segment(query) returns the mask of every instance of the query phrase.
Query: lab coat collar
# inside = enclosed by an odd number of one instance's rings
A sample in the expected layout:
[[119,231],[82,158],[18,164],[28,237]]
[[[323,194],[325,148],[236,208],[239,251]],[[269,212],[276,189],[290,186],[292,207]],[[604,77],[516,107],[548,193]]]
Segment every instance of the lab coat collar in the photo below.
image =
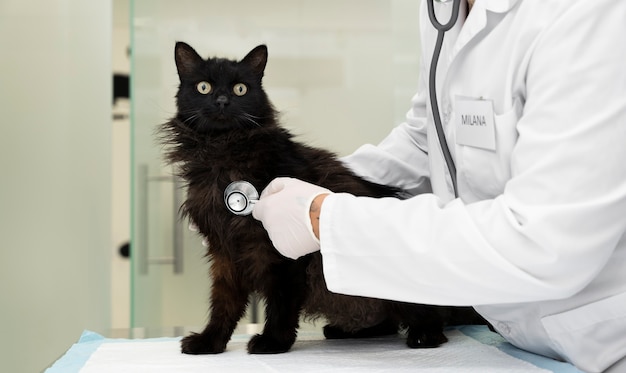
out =
[[[487,24],[488,13],[505,13],[511,10],[519,0],[476,0],[463,25],[454,47],[453,46],[451,59],[455,55],[473,38],[485,28]],[[459,16],[463,18],[463,10]],[[463,7],[467,8],[466,2]]]
[[486,26],[487,22],[488,12],[497,13],[505,13],[511,10],[519,0],[476,0],[466,21],[465,28],[469,28],[472,36],[479,32]]
[[476,0],[476,1],[472,9],[472,12],[480,9],[492,12],[499,13],[504,13],[510,10],[519,0]]

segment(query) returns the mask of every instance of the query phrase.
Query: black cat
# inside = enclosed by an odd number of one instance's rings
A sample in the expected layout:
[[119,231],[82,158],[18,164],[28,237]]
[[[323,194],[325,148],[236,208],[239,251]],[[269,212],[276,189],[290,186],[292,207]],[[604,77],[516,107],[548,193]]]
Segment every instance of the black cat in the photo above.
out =
[[188,195],[181,212],[195,223],[209,244],[208,250],[211,266],[212,287],[209,323],[201,333],[194,333],[182,339],[182,352],[190,354],[223,353],[238,322],[244,314],[251,293],[257,292],[266,301],[266,318],[263,332],[253,337],[248,344],[248,353],[279,353],[288,351],[295,341],[300,317],[324,318],[329,322],[323,331],[327,338],[363,337],[394,333],[401,327],[407,328],[407,343],[409,347],[436,347],[447,340],[441,329],[447,322],[470,323],[482,320],[471,308],[438,307],[335,294],[328,291],[324,280],[320,253],[313,253],[296,260],[283,257],[274,248],[261,224],[250,216],[237,216],[227,210],[223,197],[224,190],[232,181],[245,180],[251,183],[260,191],[275,177],[291,176],[325,187],[333,191],[376,197],[397,196],[398,189],[369,182],[353,174],[332,153],[296,142],[288,131],[278,125],[276,112],[263,89],[262,80],[267,60],[267,48],[263,45],[256,47],[239,62],[221,58],[202,59],[190,45],[180,42],[175,46],[175,59],[180,81],[177,97],[178,115],[160,127],[161,138],[167,149],[167,160],[180,169],[180,176],[187,181]]

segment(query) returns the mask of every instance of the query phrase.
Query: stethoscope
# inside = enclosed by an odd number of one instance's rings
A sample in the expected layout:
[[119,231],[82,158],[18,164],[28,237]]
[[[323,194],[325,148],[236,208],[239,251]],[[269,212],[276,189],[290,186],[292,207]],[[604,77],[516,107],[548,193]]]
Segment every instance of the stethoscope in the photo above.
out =
[[436,0],[438,3],[446,3],[453,1],[453,7],[450,19],[446,24],[442,24],[438,21],[434,11],[434,7],[433,0],[427,0],[428,11],[430,20],[433,26],[438,31],[436,43],[431,62],[429,78],[429,89],[431,108],[438,138],[451,179],[455,197],[458,197],[458,191],[456,175],[456,169],[454,161],[450,152],[444,132],[437,100],[436,89],[436,71],[438,62],[441,52],[445,32],[449,31],[456,23],[458,18],[461,0]]
[[[452,182],[455,197],[458,197],[458,193],[456,175],[456,168],[445,137],[437,100],[436,89],[436,71],[438,60],[440,56],[445,32],[449,31],[457,23],[461,0],[435,0],[440,3],[444,3],[453,2],[453,7],[450,19],[446,24],[441,24],[437,19],[434,10],[433,0],[427,0],[428,10],[431,23],[438,31],[436,43],[431,62],[429,80],[429,88],[431,108],[438,138]],[[230,183],[224,191],[224,201],[227,208],[232,214],[244,216],[251,214],[255,204],[259,198],[259,193],[252,184],[246,181],[241,180]]]
[[241,180],[232,182],[227,186],[224,192],[224,201],[227,208],[232,214],[244,216],[251,214],[255,204],[259,198],[259,194],[255,187],[250,183],[246,181]]

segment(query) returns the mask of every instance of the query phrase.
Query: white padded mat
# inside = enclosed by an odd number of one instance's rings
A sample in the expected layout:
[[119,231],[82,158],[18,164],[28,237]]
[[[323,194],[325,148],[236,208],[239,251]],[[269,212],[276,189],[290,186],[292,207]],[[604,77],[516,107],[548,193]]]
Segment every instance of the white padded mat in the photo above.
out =
[[158,373],[185,372],[192,373],[221,372],[290,373],[319,372],[453,372],[457,373],[528,372],[550,372],[523,360],[518,359],[492,346],[484,344],[455,329],[445,332],[450,341],[437,349],[408,349],[404,343],[404,339],[395,337],[358,340],[298,340],[289,353],[274,355],[249,355],[246,351],[246,339],[241,338],[232,340],[223,354],[194,356],[181,354],[178,340],[135,341],[127,343],[102,343],[89,358],[80,371],[81,373],[142,372]]

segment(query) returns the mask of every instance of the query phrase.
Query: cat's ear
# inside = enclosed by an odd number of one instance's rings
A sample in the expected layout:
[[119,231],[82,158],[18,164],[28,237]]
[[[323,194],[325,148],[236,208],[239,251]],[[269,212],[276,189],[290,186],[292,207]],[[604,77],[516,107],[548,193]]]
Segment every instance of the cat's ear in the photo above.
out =
[[203,61],[202,57],[189,45],[183,42],[177,42],[175,48],[175,59],[178,72],[180,77],[187,75],[192,72],[197,64]]
[[259,45],[247,54],[241,61],[242,64],[246,64],[252,69],[254,73],[262,76],[267,62],[268,55],[268,51],[266,45]]

